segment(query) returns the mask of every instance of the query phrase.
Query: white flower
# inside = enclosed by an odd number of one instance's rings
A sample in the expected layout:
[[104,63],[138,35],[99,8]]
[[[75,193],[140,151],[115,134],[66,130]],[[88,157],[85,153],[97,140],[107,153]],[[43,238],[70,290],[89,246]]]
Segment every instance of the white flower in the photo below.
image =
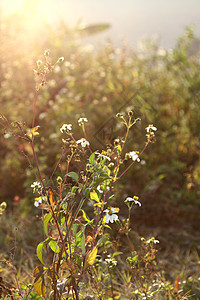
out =
[[42,186],[41,186],[40,182],[35,181],[35,183],[34,181],[31,185],[31,188],[33,188],[33,192],[40,190],[41,190]]
[[154,245],[155,244],[159,243],[159,240],[155,240],[157,239],[153,240]]
[[83,148],[86,148],[84,147],[89,146],[89,142],[84,138],[81,138],[81,139],[77,141],[77,145],[78,144],[80,143]]
[[103,157],[101,158],[106,159],[110,161],[111,160],[108,156],[101,154],[97,152],[95,154],[99,155],[97,156],[99,157]]
[[109,255],[108,258],[105,259],[105,261],[109,266],[109,268],[111,268],[117,265],[117,261],[113,258],[112,259]]
[[42,196],[35,198],[34,206],[37,207],[41,205],[43,201],[46,202],[47,202],[47,197],[45,196]]
[[159,243],[159,240],[157,240],[153,237],[151,238],[147,241],[148,244],[152,243],[151,242],[155,244]]
[[37,207],[41,204],[42,204],[42,197],[37,197],[39,198],[35,198],[34,206]]
[[86,118],[79,118],[78,123],[80,124],[78,125],[82,125],[84,122],[88,122],[88,119]]
[[147,125],[149,126],[145,128],[147,132],[148,133],[153,130],[154,131],[158,130],[157,129],[155,126],[154,127],[152,123],[151,125]]
[[137,160],[137,162],[140,162],[140,159],[138,155],[140,153],[137,151],[133,151],[129,153],[129,154],[133,161]]
[[137,196],[133,196],[133,198],[129,197],[127,197],[125,201],[128,202],[133,202],[137,205],[141,206],[141,203],[138,201],[139,197]]
[[[110,189],[108,188],[110,187],[102,185],[98,185],[97,188],[97,190],[101,193],[106,192]],[[104,190],[101,189],[102,187],[103,189]]]
[[98,184],[97,189],[100,193],[104,193],[103,192],[101,189],[101,185],[99,185]]
[[40,183],[40,182],[35,181],[35,183],[34,181],[31,185],[31,188],[33,188],[33,193],[37,193],[36,192],[40,193],[42,189],[42,187]]
[[110,223],[112,223],[116,220],[118,219],[118,215],[115,214],[119,212],[119,208],[111,208],[113,207],[110,208],[103,211],[106,212],[106,216],[105,217],[106,223],[112,222]]
[[60,129],[61,133],[63,133],[67,131],[71,131],[72,129],[72,124],[63,124],[61,128]]

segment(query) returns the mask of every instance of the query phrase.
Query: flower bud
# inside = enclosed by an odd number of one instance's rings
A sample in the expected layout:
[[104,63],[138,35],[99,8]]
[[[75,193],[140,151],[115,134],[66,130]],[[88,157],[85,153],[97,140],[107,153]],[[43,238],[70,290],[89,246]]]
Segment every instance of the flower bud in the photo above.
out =
[[62,63],[64,61],[64,57],[60,57],[57,62],[60,63]]
[[129,118],[130,117],[133,115],[133,111],[129,111],[128,114]]
[[2,202],[0,206],[1,210],[4,211],[6,209],[7,205],[7,203],[6,202]]
[[50,49],[49,51],[48,49],[44,51],[44,56],[49,56],[50,54]]
[[38,68],[41,67],[42,63],[42,61],[41,60],[37,60],[37,62],[36,63]]
[[61,185],[63,180],[62,179],[59,175],[57,178],[57,182],[60,186]]

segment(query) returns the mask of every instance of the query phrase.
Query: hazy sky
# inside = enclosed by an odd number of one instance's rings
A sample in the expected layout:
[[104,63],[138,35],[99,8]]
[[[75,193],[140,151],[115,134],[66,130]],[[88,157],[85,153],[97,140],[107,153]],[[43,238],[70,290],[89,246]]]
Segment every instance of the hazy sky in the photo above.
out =
[[[101,42],[107,37],[110,37],[115,43],[119,43],[123,37],[130,45],[136,45],[138,39],[142,37],[151,37],[155,34],[159,37],[161,45],[167,48],[173,46],[176,40],[183,32],[185,27],[191,23],[196,25],[195,30],[196,34],[200,35],[200,0],[72,0],[35,0],[33,1],[40,3],[42,13],[47,20],[52,23],[59,18],[64,19],[66,23],[72,26],[76,24],[78,20],[82,20],[85,24],[91,24],[103,22],[110,23],[112,27],[104,33],[98,35],[95,39]],[[2,10],[5,13],[13,11],[15,9],[20,9],[20,5],[22,6],[25,1],[31,2],[32,0],[1,0]]]

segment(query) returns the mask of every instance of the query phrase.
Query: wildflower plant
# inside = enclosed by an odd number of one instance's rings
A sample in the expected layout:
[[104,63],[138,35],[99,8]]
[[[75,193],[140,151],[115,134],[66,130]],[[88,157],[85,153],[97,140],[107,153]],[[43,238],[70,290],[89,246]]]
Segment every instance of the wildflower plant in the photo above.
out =
[[[124,126],[124,136],[116,138],[114,142],[108,148],[99,150],[93,149],[87,136],[87,124],[89,120],[85,117],[79,118],[78,125],[82,128],[83,136],[78,138],[74,135],[72,130],[75,124],[64,123],[60,129],[66,163],[64,175],[60,174],[53,179],[53,183],[49,179],[43,178],[36,149],[40,126],[35,126],[36,104],[39,91],[46,84],[47,76],[54,68],[49,57],[49,51],[44,52],[44,62],[38,59],[35,71],[36,85],[33,111],[32,128],[25,130],[20,126],[21,131],[17,132],[10,128],[11,133],[31,145],[32,153],[32,158],[36,166],[38,173],[35,180],[31,185],[34,196],[34,204],[36,208],[42,210],[42,219],[45,238],[38,245],[36,251],[39,262],[33,273],[34,279],[34,290],[40,296],[47,299],[83,299],[87,284],[90,283],[92,295],[97,299],[107,299],[119,299],[120,295],[119,291],[114,291],[113,282],[113,273],[117,265],[116,255],[111,253],[112,245],[109,233],[113,225],[119,226],[126,235],[131,248],[133,248],[129,235],[130,229],[130,213],[133,206],[142,206],[138,196],[127,197],[124,203],[128,206],[129,215],[125,222],[120,221],[120,208],[111,206],[115,199],[115,187],[120,178],[126,174],[131,166],[136,162],[140,163],[140,157],[154,138],[154,134],[157,128],[150,124],[146,129],[147,139],[142,149],[138,151],[134,150],[126,154],[125,147],[129,132],[140,119],[134,117],[133,111],[129,111],[127,115],[117,114],[117,118]],[[156,254],[155,245],[158,241],[153,238],[149,240],[143,240],[145,248],[143,259],[136,251],[132,251],[127,261],[134,286],[135,279],[133,270],[141,268],[141,264],[145,264],[145,268],[149,271]],[[14,292],[21,299],[24,295],[22,289]],[[145,273],[144,271],[141,287],[144,291],[145,283]],[[73,170],[74,162],[78,162],[79,167],[78,171]],[[100,281],[105,268],[109,273]],[[124,160],[129,162],[128,166],[124,167]],[[137,292],[133,287],[131,297]],[[86,211],[87,207],[91,208],[90,215]],[[56,63],[62,62],[64,58],[60,58]],[[9,123],[6,118],[2,116],[8,125]],[[148,294],[148,288],[144,292]]]

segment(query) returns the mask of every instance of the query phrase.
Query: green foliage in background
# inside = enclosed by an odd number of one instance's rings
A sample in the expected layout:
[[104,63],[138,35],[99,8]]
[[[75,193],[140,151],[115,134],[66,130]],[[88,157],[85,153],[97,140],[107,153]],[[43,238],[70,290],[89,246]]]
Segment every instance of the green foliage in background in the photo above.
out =
[[[59,132],[58,128],[64,122],[70,123],[76,118],[87,115],[90,121],[89,133],[92,138],[92,148],[104,147],[106,143],[118,137],[122,129],[116,122],[114,118],[117,112],[133,110],[136,116],[150,123],[156,120],[156,125],[159,129],[155,148],[148,150],[143,157],[143,163],[129,173],[129,178],[124,184],[129,191],[133,189],[143,194],[143,199],[147,201],[147,207],[150,215],[156,213],[157,218],[153,222],[168,220],[176,223],[178,217],[180,222],[187,216],[192,219],[195,212],[192,207],[198,206],[200,173],[199,150],[199,116],[198,112],[200,92],[199,51],[191,51],[194,39],[192,28],[187,28],[184,34],[178,41],[174,49],[166,50],[160,49],[156,42],[150,41],[145,41],[142,46],[142,51],[138,52],[124,44],[118,48],[110,43],[96,49],[90,45],[85,45],[81,37],[81,32],[69,30],[63,23],[57,29],[47,28],[42,37],[39,35],[26,42],[23,21],[12,18],[13,26],[5,22],[1,46],[1,80],[0,99],[1,113],[6,115],[8,119],[16,128],[24,125],[19,122],[25,122],[26,126],[31,127],[30,116],[33,110],[33,74],[32,70],[36,65],[36,61],[42,49],[52,49],[52,58],[62,56],[66,57],[64,63],[55,67],[38,99],[37,108],[36,125],[40,123],[42,140],[37,150],[40,154],[40,162],[44,176],[50,175],[60,154]],[[8,203],[9,207],[13,206],[14,199],[24,199],[25,192],[34,178],[30,178],[30,170],[28,166],[27,157],[30,153],[30,148],[28,144],[19,145],[19,141],[10,138],[9,133],[5,131],[2,123],[2,133],[0,137],[0,151],[3,158],[0,163],[1,171],[0,178],[1,182],[0,195],[0,200]],[[130,140],[137,140],[138,146],[142,140],[143,125],[138,123],[137,130],[133,131]],[[61,161],[60,166],[61,172],[65,162]],[[81,134],[77,125],[76,133]]]

